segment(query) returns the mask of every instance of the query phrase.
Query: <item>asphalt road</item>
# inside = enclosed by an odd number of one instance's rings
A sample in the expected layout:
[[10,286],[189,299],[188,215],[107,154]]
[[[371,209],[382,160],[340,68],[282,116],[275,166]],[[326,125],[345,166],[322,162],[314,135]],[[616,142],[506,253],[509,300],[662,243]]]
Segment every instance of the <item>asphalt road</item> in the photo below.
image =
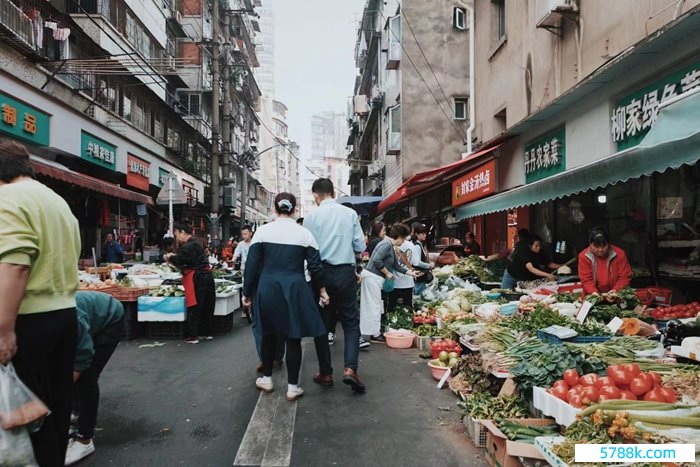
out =
[[220,466],[243,465],[340,466],[376,465],[389,466],[485,466],[483,450],[475,448],[469,440],[459,418],[456,398],[446,389],[437,389],[424,360],[418,358],[416,349],[394,350],[375,344],[367,351],[361,351],[360,373],[368,387],[366,395],[355,395],[339,380],[342,373],[342,341],[338,341],[333,349],[337,375],[335,387],[328,389],[312,384],[311,377],[316,368],[312,342],[305,343],[305,354],[300,383],[307,392],[298,403],[287,403],[284,369],[275,370],[276,391],[262,396],[254,387],[257,361],[250,326],[237,319],[233,331],[225,336],[193,346],[167,339],[161,347],[140,348],[154,341],[140,340],[121,343],[101,377],[101,404],[95,441],[97,452],[77,465],[86,466]]

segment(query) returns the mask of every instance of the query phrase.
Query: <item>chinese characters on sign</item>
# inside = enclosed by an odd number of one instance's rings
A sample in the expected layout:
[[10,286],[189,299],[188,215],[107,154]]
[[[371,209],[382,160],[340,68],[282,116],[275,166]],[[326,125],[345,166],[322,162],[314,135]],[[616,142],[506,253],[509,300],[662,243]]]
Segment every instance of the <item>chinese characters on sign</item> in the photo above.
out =
[[526,180],[527,183],[543,179],[565,170],[565,130],[563,127],[538,139],[526,145],[524,155],[524,161]]
[[159,188],[164,186],[166,182],[166,178],[169,174],[169,172],[163,168],[159,168],[158,179],[158,184]]
[[90,134],[83,131],[81,134],[81,158],[85,159],[100,166],[115,170],[116,166],[116,146],[113,145]]
[[28,106],[10,97],[0,93],[0,133],[4,133],[25,141],[39,145],[48,146],[49,142],[49,125],[50,119],[49,115]]
[[611,133],[613,141],[618,144],[618,150],[629,148],[637,145],[657,120],[660,104],[683,93],[700,86],[700,62],[671,75],[635,93],[620,100],[613,108],[611,118]]
[[496,160],[491,160],[452,182],[452,190],[453,195],[452,200],[452,206],[458,206],[484,197],[495,192],[496,182]]
[[127,154],[127,171],[126,184],[138,188],[145,191],[148,191],[150,186],[150,163],[144,160],[130,154]]

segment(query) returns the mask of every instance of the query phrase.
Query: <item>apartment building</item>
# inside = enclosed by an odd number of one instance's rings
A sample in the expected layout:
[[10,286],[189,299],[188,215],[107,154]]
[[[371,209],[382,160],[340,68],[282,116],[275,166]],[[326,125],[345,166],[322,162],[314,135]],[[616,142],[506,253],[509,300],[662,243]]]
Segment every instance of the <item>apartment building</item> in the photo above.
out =
[[351,121],[349,143],[354,147],[347,159],[351,168],[350,183],[353,195],[391,195],[408,179],[416,173],[459,160],[466,147],[466,137],[468,125],[469,73],[469,36],[466,25],[466,10],[456,2],[443,0],[431,2],[417,0],[387,1],[368,0],[359,26],[356,47],[356,62],[358,70],[349,117]]

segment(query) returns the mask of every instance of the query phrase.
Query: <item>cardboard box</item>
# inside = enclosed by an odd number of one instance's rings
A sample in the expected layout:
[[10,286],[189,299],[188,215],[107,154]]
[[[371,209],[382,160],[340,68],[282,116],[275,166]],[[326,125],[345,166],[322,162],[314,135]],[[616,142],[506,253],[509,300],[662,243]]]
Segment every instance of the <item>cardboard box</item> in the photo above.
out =
[[[504,458],[504,462],[501,462],[501,466],[508,465],[521,465],[517,458],[521,457],[537,459],[546,459],[535,447],[535,445],[522,442],[508,440],[504,433],[502,433],[493,421],[485,420],[481,422],[489,432],[489,436],[500,439],[503,442],[506,456],[512,458],[512,460]],[[527,426],[531,425],[540,426],[550,425],[556,423],[551,419],[511,419],[511,420]],[[487,451],[491,445],[487,438]],[[490,456],[487,452],[487,458]],[[496,450],[493,451],[495,456]]]

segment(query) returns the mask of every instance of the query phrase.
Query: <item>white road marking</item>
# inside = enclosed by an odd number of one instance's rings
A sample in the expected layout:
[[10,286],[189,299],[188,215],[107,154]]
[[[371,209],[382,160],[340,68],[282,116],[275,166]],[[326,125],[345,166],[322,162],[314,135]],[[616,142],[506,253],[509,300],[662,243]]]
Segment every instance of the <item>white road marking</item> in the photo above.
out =
[[[274,393],[269,394],[261,393],[234,461],[233,466],[240,466],[288,467],[290,465],[298,401],[290,402],[286,401],[287,379],[286,369],[273,372]],[[302,347],[304,351],[308,340],[304,340]],[[300,371],[301,376],[304,371]]]

